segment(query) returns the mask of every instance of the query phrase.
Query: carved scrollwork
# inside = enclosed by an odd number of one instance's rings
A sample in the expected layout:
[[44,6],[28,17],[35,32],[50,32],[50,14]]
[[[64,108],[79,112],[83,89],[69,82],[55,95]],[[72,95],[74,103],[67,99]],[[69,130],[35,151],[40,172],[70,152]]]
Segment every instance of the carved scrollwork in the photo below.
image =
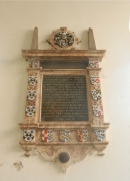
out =
[[97,117],[93,116],[93,124],[96,125],[102,124],[104,121],[103,117]]
[[35,72],[31,72],[33,71],[29,72],[29,76],[37,76],[37,73]]
[[35,100],[31,100],[33,101],[27,99],[26,103],[28,107],[29,106],[35,106]]
[[99,72],[95,70],[93,71],[89,71],[90,77],[99,76]]
[[100,90],[100,85],[92,85],[91,83],[91,90]]
[[34,123],[35,121],[36,120],[32,117],[30,117],[26,116],[25,121],[27,123]]
[[28,90],[36,90],[36,85],[29,85],[28,83]]
[[[82,160],[89,154],[89,150],[88,147],[84,146],[82,147],[56,147],[58,148],[54,147],[50,147],[49,149],[44,147],[43,149],[43,147],[39,147],[37,148],[40,153],[44,158],[44,159],[48,161],[52,161],[56,163],[64,172],[66,172],[70,165],[74,163]],[[64,152],[65,152],[69,154],[70,155],[70,159],[66,163],[62,163],[59,158],[59,155]]]

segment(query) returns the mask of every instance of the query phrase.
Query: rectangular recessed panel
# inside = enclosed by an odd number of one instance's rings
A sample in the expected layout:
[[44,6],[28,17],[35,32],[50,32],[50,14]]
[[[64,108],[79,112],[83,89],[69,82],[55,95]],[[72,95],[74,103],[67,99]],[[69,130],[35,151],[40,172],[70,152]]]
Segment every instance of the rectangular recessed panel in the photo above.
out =
[[65,61],[57,62],[59,61],[55,62],[57,61],[53,62],[42,62],[41,60],[40,65],[41,68],[42,66],[42,69],[86,69],[87,65],[88,67],[88,62],[87,61],[77,62],[63,62]]
[[60,76],[51,75],[43,76],[42,89],[42,108],[41,112],[42,112],[41,118],[42,116],[42,121],[88,121],[88,111],[87,100],[86,81],[86,77],[84,76],[70,76],[72,75],[64,76],[60,75]]

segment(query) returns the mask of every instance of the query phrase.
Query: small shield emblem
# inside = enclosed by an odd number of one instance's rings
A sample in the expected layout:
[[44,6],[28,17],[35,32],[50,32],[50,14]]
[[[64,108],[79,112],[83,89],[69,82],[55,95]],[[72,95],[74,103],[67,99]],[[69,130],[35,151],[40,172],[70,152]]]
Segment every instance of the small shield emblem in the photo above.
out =
[[38,64],[37,60],[35,60],[31,59],[29,62],[29,67],[34,68],[38,66]]
[[48,142],[52,140],[53,136],[53,131],[51,130],[43,130],[42,133],[42,139],[44,142]]
[[77,131],[78,139],[80,142],[84,142],[87,141],[88,135],[88,131],[86,130],[79,130]]
[[91,83],[91,84],[95,85],[99,84],[100,80],[98,76],[92,76],[90,77]]
[[99,117],[103,115],[103,109],[101,105],[97,106],[98,105],[94,106],[93,105],[93,110],[94,116]]
[[28,142],[32,141],[34,139],[34,135],[35,131],[33,130],[24,130],[24,134],[23,139]]
[[36,96],[36,90],[28,90],[27,97],[29,100],[35,100]]
[[89,63],[90,67],[95,68],[99,67],[98,66],[98,59],[93,59],[89,60]]
[[31,85],[35,85],[37,82],[37,77],[35,76],[29,76],[28,84],[29,83]]
[[101,99],[101,91],[99,90],[93,90],[91,91],[93,100],[96,100],[97,101]]
[[64,130],[60,131],[60,139],[62,142],[66,142],[69,141],[70,137],[70,130]]
[[105,137],[105,130],[94,130],[95,132],[95,136],[98,142],[99,141],[103,141]]
[[35,106],[27,106],[26,109],[26,115],[29,116],[33,116],[35,113]]

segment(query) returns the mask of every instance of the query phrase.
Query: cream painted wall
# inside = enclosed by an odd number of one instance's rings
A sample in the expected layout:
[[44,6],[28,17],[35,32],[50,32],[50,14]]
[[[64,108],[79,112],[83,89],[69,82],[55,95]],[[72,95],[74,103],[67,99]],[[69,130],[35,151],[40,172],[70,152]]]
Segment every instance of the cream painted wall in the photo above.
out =
[[[130,33],[129,29],[130,9],[130,2],[64,2],[8,2],[0,2],[0,181],[46,181],[44,180],[53,181],[126,181],[130,181]],[[110,129],[108,131],[108,139],[110,143],[105,151],[105,157],[91,156],[89,155],[85,160],[71,166],[66,175],[63,174],[57,165],[45,161],[40,155],[27,158],[24,155],[24,150],[20,147],[19,142],[22,137],[22,131],[18,128],[18,123],[24,120],[25,101],[26,97],[27,79],[27,75],[26,68],[29,64],[22,58],[21,49],[30,49],[32,36],[32,31],[35,26],[38,26],[39,30],[39,49],[47,49],[51,47],[45,41],[52,31],[58,29],[62,26],[67,26],[69,30],[74,31],[76,35],[80,38],[82,42],[78,47],[81,49],[87,49],[87,41],[86,31],[89,27],[93,28],[98,49],[107,49],[106,55],[101,64],[102,69],[101,76],[105,121],[111,123]],[[21,160],[25,167],[20,171],[16,171],[13,165],[17,160]]]

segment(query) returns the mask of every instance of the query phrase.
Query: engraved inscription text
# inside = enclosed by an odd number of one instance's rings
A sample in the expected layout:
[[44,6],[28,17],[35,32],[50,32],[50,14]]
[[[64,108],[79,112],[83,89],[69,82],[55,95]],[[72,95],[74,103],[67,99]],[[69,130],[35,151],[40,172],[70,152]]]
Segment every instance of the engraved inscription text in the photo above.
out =
[[86,77],[84,76],[73,76],[69,75],[65,76],[59,75],[61,76],[55,75],[45,75],[47,76],[43,76],[42,91],[42,121],[88,121],[88,111],[87,102],[86,83]]

